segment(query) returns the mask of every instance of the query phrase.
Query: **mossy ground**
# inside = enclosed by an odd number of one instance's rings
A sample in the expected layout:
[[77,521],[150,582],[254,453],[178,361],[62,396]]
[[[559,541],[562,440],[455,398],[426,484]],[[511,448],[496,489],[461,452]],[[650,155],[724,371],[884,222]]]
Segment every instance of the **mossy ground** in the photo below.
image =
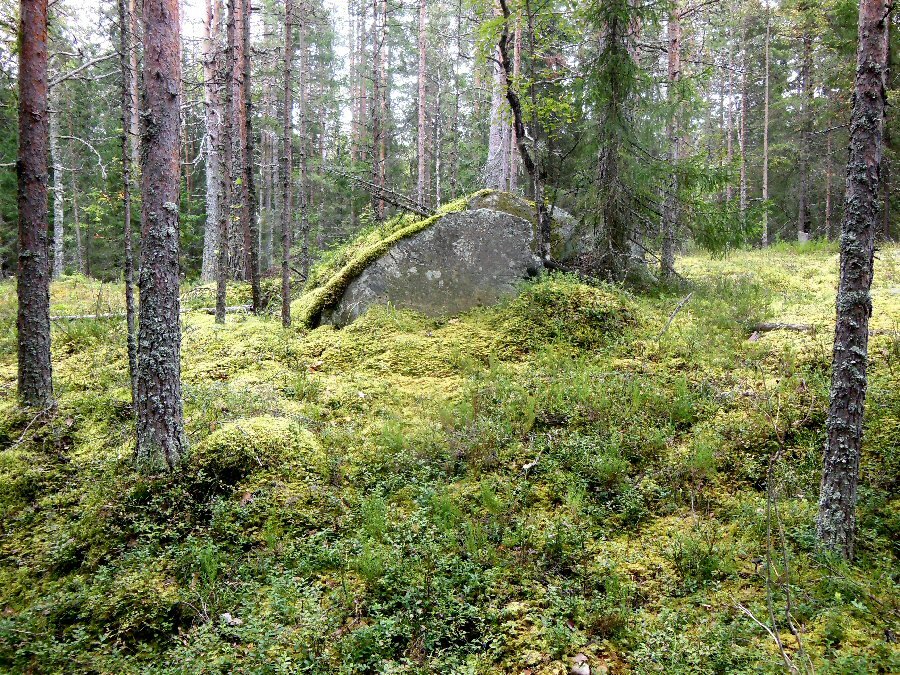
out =
[[[345,329],[282,329],[277,317],[232,315],[224,328],[203,312],[184,315],[183,378],[190,457],[177,473],[147,478],[134,473],[123,321],[54,323],[54,380],[60,407],[54,416],[35,420],[15,404],[15,292],[8,281],[0,289],[0,670],[15,672],[565,673],[574,654],[585,653],[597,672],[678,673],[778,672],[783,669],[773,640],[738,607],[766,622],[766,466],[780,448],[776,485],[789,569],[778,540],[772,600],[785,648],[796,654],[796,641],[783,622],[786,588],[805,649],[820,673],[899,672],[900,336],[900,259],[900,249],[883,249],[877,263],[874,328],[884,331],[873,338],[861,496],[859,559],[851,566],[816,553],[813,529],[827,395],[837,258],[832,247],[783,247],[713,259],[699,255],[678,261],[695,294],[660,335],[686,288],[637,295],[556,275],[527,285],[517,298],[449,320],[435,320],[388,308],[376,309]],[[87,280],[71,277],[53,285],[54,313],[76,314],[119,305],[120,288]],[[770,332],[750,341],[751,326],[762,319],[813,323],[815,334]],[[202,288],[185,290],[186,305],[210,305]]]

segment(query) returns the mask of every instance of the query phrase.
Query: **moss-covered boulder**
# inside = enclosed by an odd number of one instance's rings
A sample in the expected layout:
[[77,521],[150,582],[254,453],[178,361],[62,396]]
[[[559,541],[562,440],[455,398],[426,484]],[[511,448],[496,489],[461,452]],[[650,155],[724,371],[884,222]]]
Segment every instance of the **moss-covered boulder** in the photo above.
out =
[[[536,275],[543,268],[538,252],[538,235],[532,203],[507,193],[482,191],[454,203],[429,219],[410,222],[399,219],[400,227],[392,227],[389,222],[384,233],[368,232],[360,238],[361,245],[351,243],[344,264],[329,275],[320,275],[312,281],[315,287],[296,303],[295,312],[302,322],[314,326],[322,322],[340,326],[351,322],[375,305],[390,305],[416,311],[429,316],[453,315],[478,306],[489,305],[513,293],[522,280]],[[575,219],[557,209],[555,213],[554,249],[557,259],[565,260],[578,250]]]

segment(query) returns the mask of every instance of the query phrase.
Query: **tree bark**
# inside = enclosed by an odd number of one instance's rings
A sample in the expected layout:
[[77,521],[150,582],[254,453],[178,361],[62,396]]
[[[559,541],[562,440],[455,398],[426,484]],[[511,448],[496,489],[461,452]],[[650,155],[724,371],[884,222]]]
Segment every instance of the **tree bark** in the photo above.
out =
[[309,218],[309,205],[308,168],[307,154],[308,150],[307,125],[309,73],[308,70],[309,64],[306,46],[306,22],[301,20],[299,34],[299,47],[301,62],[299,88],[299,160],[300,175],[299,180],[299,193],[301,248],[301,265],[304,279],[308,278],[310,265],[309,242],[310,229]]
[[136,310],[133,288],[134,280],[134,265],[132,239],[132,215],[131,192],[132,180],[131,167],[131,140],[129,136],[129,127],[132,114],[131,106],[132,98],[132,71],[129,57],[133,51],[131,40],[131,21],[125,0],[118,0],[120,51],[122,132],[121,139],[122,185],[123,191],[124,270],[128,358],[132,400],[133,405],[138,400],[137,391],[138,366],[137,359]]
[[19,135],[17,170],[18,237],[17,326],[18,354],[18,395],[24,405],[46,408],[54,403],[51,368],[49,302],[50,271],[48,241],[48,169],[47,165],[49,126],[48,85],[48,13],[47,0],[21,0],[19,32],[19,105],[18,109]]
[[59,138],[59,96],[54,96],[53,108],[49,112],[49,139],[50,155],[53,168],[53,210],[54,214],[53,235],[53,279],[59,278],[64,273],[64,204],[63,165],[60,153]]
[[284,96],[282,126],[282,197],[281,228],[282,259],[281,266],[282,300],[281,316],[283,327],[290,327],[291,321],[290,294],[291,290],[290,275],[291,228],[293,208],[292,182],[293,174],[292,170],[293,164],[292,149],[293,137],[292,131],[293,109],[292,82],[292,65],[294,56],[293,35],[294,0],[286,0],[285,9],[285,38],[283,68],[283,92]]
[[856,532],[856,505],[863,418],[867,380],[868,323],[872,310],[871,289],[875,239],[878,223],[880,170],[882,161],[884,115],[887,100],[884,75],[887,64],[889,14],[894,0],[861,0],[859,11],[857,65],[851,124],[844,217],[842,223],[839,283],[830,400],[817,525],[817,534],[824,546],[849,559],[853,557]]
[[764,113],[763,136],[762,196],[763,204],[761,246],[767,247],[769,242],[768,223],[768,201],[769,197],[768,184],[769,154],[769,111],[770,77],[770,11],[767,3],[766,8],[765,56]]
[[[382,102],[383,98],[382,89],[384,85],[383,76],[384,25],[386,20],[381,11],[382,0],[373,0],[373,90],[371,110],[372,124],[372,154],[373,184],[383,189],[383,175],[382,154],[384,129],[383,110]],[[383,221],[385,216],[385,201],[373,194],[373,210],[377,221]]]
[[667,125],[667,134],[669,145],[671,172],[668,190],[663,209],[663,229],[661,263],[661,274],[663,279],[670,280],[675,277],[675,244],[680,213],[678,166],[680,155],[680,100],[679,84],[681,77],[681,37],[682,33],[680,11],[676,1],[669,16],[668,27],[668,91],[669,117]]
[[[509,146],[508,175],[508,192],[515,193],[518,187],[518,170],[517,155],[515,140],[515,130],[513,125],[509,125],[508,131],[510,136]],[[520,76],[521,66],[522,29],[521,20],[517,18],[514,36],[513,61],[513,81],[518,82]]]
[[258,313],[261,309],[260,273],[259,266],[259,239],[257,215],[257,194],[255,186],[254,157],[254,138],[252,122],[251,55],[251,26],[250,21],[252,10],[251,0],[243,0],[244,5],[242,13],[243,24],[242,37],[243,43],[241,68],[243,76],[241,81],[243,105],[242,120],[244,125],[241,136],[243,147],[242,178],[242,204],[241,217],[245,254],[245,278],[250,280],[253,313]]
[[742,52],[741,97],[741,107],[739,148],[740,154],[740,177],[739,200],[740,216],[742,225],[746,223],[748,204],[748,169],[747,164],[748,142],[749,109],[748,71],[749,67],[747,36],[745,27],[744,32]]
[[140,323],[138,344],[137,463],[142,470],[151,471],[170,469],[180,462],[186,448],[184,433],[180,374],[179,215],[180,178],[180,21],[178,0],[143,0],[144,87],[142,112],[142,214],[143,218],[140,281]]
[[[810,28],[807,24],[804,29],[803,42],[803,54],[799,76],[800,100],[800,120],[801,124],[798,154],[798,166],[799,180],[797,234],[798,241],[804,242],[809,240],[811,227],[810,203],[810,144],[812,139],[811,90],[812,44],[812,37],[810,33]],[[804,4],[803,12],[808,11]]]
[[206,20],[204,24],[204,44],[203,65],[205,96],[206,150],[206,220],[201,272],[201,279],[208,281],[216,277],[216,254],[219,244],[218,239],[221,201],[221,176],[222,166],[219,152],[221,141],[221,128],[223,113],[221,99],[221,86],[219,82],[220,66],[221,0],[206,0]]
[[417,129],[417,204],[424,209],[426,205],[426,106],[426,27],[427,16],[425,0],[419,0],[418,51],[418,93],[417,110],[418,116]]
[[217,277],[216,309],[215,322],[221,324],[225,323],[226,309],[227,281],[230,271],[229,259],[233,251],[231,244],[233,225],[232,211],[234,155],[233,151],[234,107],[235,85],[234,70],[236,33],[236,0],[229,0],[226,36],[225,58],[222,64],[221,77],[224,84],[224,94],[221,143],[222,166],[220,188],[220,209],[216,273]]
[[239,280],[248,280],[249,256],[246,240],[250,236],[244,231],[243,209],[243,180],[246,125],[244,119],[246,108],[244,100],[243,71],[243,55],[244,45],[243,34],[244,24],[243,17],[245,0],[228,0],[229,16],[227,28],[231,60],[230,65],[231,105],[229,113],[231,117],[231,135],[224,140],[232,143],[231,170],[231,220],[229,230],[229,269],[231,278]]

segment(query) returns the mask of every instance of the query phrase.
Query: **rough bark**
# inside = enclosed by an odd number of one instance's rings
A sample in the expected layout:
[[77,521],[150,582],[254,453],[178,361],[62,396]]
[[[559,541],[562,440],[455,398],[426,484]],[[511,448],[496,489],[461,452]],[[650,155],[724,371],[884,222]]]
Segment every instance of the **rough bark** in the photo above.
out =
[[671,173],[663,209],[661,267],[661,274],[664,279],[669,280],[675,277],[675,243],[680,214],[678,167],[680,156],[680,98],[679,85],[681,74],[681,19],[676,1],[670,14],[668,24],[668,90],[669,118],[667,122],[667,134],[669,146]]
[[282,196],[281,230],[282,260],[281,265],[282,299],[281,317],[283,326],[288,327],[291,323],[290,296],[290,273],[291,225],[293,209],[292,180],[292,169],[293,165],[292,150],[293,137],[292,132],[293,107],[292,86],[292,65],[294,56],[293,35],[294,0],[286,0],[285,37],[283,68],[283,107],[282,130]]
[[259,266],[259,239],[257,215],[257,194],[255,186],[254,157],[254,137],[252,123],[251,52],[250,39],[251,35],[250,24],[252,5],[250,0],[243,0],[244,4],[242,15],[243,23],[242,37],[243,43],[241,68],[243,76],[241,81],[244,108],[242,113],[243,127],[241,138],[243,143],[242,182],[242,199],[241,222],[244,239],[245,261],[245,278],[250,280],[253,313],[258,313],[261,309],[260,273]]
[[[381,11],[382,0],[373,0],[373,88],[371,112],[372,122],[372,155],[373,183],[383,189],[383,172],[382,155],[384,127],[382,100],[383,96],[382,91],[384,84],[383,58],[384,40],[384,25],[386,20]],[[373,194],[373,209],[377,222],[385,219],[385,201]]]
[[500,190],[505,188],[503,177],[503,140],[504,136],[503,105],[507,89],[499,48],[495,52],[491,62],[492,72],[491,100],[488,143],[488,155],[484,171],[484,186],[489,189]]
[[851,124],[844,216],[842,222],[839,283],[829,411],[827,419],[827,444],[825,449],[816,533],[824,546],[848,558],[853,558],[856,532],[856,505],[863,418],[867,381],[868,322],[872,311],[871,289],[875,238],[878,225],[880,171],[883,151],[883,130],[886,99],[884,72],[887,66],[887,49],[891,0],[861,0],[859,11],[857,65]]
[[769,106],[770,84],[770,9],[766,3],[766,13],[765,52],[764,61],[765,65],[764,86],[764,108],[762,186],[762,198],[763,204],[762,223],[761,246],[766,247],[769,241],[768,226],[768,201],[769,197],[768,186],[769,152]]
[[17,290],[18,388],[19,398],[24,405],[45,408],[53,404],[50,345],[49,295],[50,273],[48,238],[48,168],[47,163],[49,127],[48,82],[48,13],[47,0],[21,0],[19,32],[19,140],[17,170],[18,235],[19,239]]
[[426,105],[426,30],[427,13],[425,0],[419,0],[418,51],[418,63],[417,138],[417,203],[424,209],[426,205]]
[[810,200],[810,145],[812,138],[812,118],[811,111],[812,97],[811,93],[812,37],[810,33],[810,28],[807,24],[802,40],[803,44],[803,54],[799,76],[800,100],[800,119],[801,125],[798,152],[798,171],[799,177],[797,233],[798,241],[804,242],[809,240],[811,227]]
[[205,101],[206,151],[206,221],[201,272],[201,278],[206,281],[214,279],[216,275],[216,254],[219,243],[218,239],[221,201],[221,175],[222,167],[220,155],[222,117],[221,86],[219,82],[220,66],[221,0],[206,0],[206,19],[204,24],[203,65]]
[[143,0],[143,80],[144,84],[142,114],[142,235],[140,285],[140,312],[138,350],[137,449],[136,458],[138,467],[147,472],[173,468],[182,458],[187,447],[184,433],[180,373],[179,216],[180,176],[180,21],[178,0]]
[[53,279],[59,278],[64,273],[64,205],[63,166],[59,143],[59,101],[57,96],[49,113],[49,142],[51,162],[53,167],[53,211],[54,215],[53,232]]
[[[508,192],[515,193],[518,187],[518,166],[517,159],[518,157],[515,140],[515,130],[513,126],[509,124],[509,130],[510,140],[509,144],[508,175]],[[513,57],[513,81],[518,83],[520,75],[521,65],[522,28],[520,19],[517,19],[514,36]]]
[[245,240],[250,237],[244,228],[243,213],[243,202],[244,194],[242,184],[244,165],[244,154],[246,147],[246,126],[244,118],[246,107],[244,99],[245,90],[243,84],[244,41],[243,37],[244,23],[243,19],[245,0],[228,0],[229,15],[227,32],[231,59],[230,64],[231,104],[229,113],[231,117],[231,133],[224,141],[232,143],[231,181],[231,220],[229,230],[229,272],[233,279],[248,280],[249,252]]
[[[727,96],[727,107],[725,128],[726,144],[726,158],[730,173],[732,169],[734,161],[734,150],[733,146],[734,126],[734,106],[733,102],[734,88],[734,62],[731,47],[731,42],[729,39],[729,50],[727,60],[728,73]],[[730,203],[733,198],[733,184],[730,179],[726,186],[726,201]]]
[[233,131],[234,127],[233,102],[235,91],[234,69],[236,29],[235,0],[229,0],[227,21],[225,58],[222,64],[221,78],[224,83],[224,92],[221,145],[222,166],[220,186],[220,205],[217,262],[216,268],[217,280],[216,307],[215,322],[221,324],[225,323],[227,281],[230,271],[229,261],[232,253],[231,234],[233,229],[232,206],[233,187],[232,174],[234,166],[233,155]]
[[132,185],[131,142],[129,135],[129,126],[132,115],[131,105],[132,97],[132,71],[130,61],[132,50],[130,25],[131,21],[125,0],[118,0],[120,51],[122,132],[121,139],[122,184],[124,248],[123,257],[125,289],[127,344],[132,403],[137,402],[137,378],[138,370],[137,355],[136,310],[133,287],[134,281],[134,266],[131,223],[132,217],[131,190]]
[[748,186],[748,165],[747,161],[748,147],[749,113],[749,97],[748,80],[749,60],[746,28],[744,34],[744,43],[742,51],[741,98],[741,110],[739,134],[740,168],[739,204],[741,223],[746,222],[749,201]]
[[310,201],[309,196],[307,152],[308,148],[307,128],[309,72],[309,60],[305,42],[306,36],[306,23],[301,21],[298,44],[301,61],[299,89],[299,130],[300,143],[299,148],[299,202],[301,246],[301,263],[304,280],[308,278],[310,265],[309,242],[310,228],[309,219]]

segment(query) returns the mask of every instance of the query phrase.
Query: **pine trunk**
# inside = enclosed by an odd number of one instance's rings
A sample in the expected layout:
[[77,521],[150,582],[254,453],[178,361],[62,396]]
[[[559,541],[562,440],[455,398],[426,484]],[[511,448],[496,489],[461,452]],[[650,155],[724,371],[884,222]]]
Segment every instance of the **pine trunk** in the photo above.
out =
[[283,82],[282,155],[282,196],[281,229],[282,258],[281,269],[282,293],[282,306],[281,313],[283,326],[288,327],[291,323],[290,295],[291,291],[290,277],[291,229],[293,206],[292,183],[292,168],[293,164],[292,151],[293,136],[292,131],[293,108],[292,85],[292,65],[294,56],[293,35],[294,0],[286,0],[285,11],[285,38],[283,68]]
[[18,188],[18,280],[17,284],[18,392],[21,402],[26,406],[47,407],[54,403],[51,371],[49,301],[50,267],[47,235],[48,231],[48,169],[47,165],[49,126],[48,93],[48,0],[20,0],[19,55],[19,140],[17,170]]
[[242,199],[241,222],[244,239],[245,259],[245,276],[251,283],[252,312],[257,313],[261,310],[261,296],[259,272],[259,238],[257,214],[257,195],[255,185],[254,158],[254,138],[252,122],[251,53],[251,26],[250,21],[252,10],[251,0],[243,0],[244,4],[242,13],[243,23],[242,37],[243,43],[241,68],[243,72],[241,83],[243,91],[243,128],[241,137],[243,145],[242,182]]
[[797,233],[798,241],[804,242],[809,240],[811,227],[810,202],[810,146],[812,135],[811,96],[812,38],[808,31],[803,37],[803,55],[799,78],[801,108],[800,113],[801,123],[798,158],[799,187]]
[[681,21],[677,1],[669,17],[668,28],[668,103],[670,108],[667,132],[670,153],[671,173],[663,213],[663,228],[661,266],[661,276],[667,280],[674,278],[675,244],[680,213],[678,167],[680,156],[680,120],[679,83],[681,75]]
[[769,197],[768,184],[769,154],[769,116],[770,72],[770,18],[769,9],[767,3],[766,11],[765,56],[764,114],[763,131],[763,155],[762,178],[762,199],[763,203],[761,243],[764,248],[769,244],[768,220],[768,201]]
[[417,128],[417,202],[422,209],[426,204],[426,145],[425,141],[426,131],[426,25],[427,17],[425,0],[419,0],[418,51],[418,92],[417,111],[418,115]]
[[136,310],[133,285],[134,281],[134,264],[132,238],[132,209],[131,196],[132,178],[131,149],[132,145],[128,129],[132,115],[131,105],[132,99],[132,71],[129,57],[133,52],[130,28],[132,22],[126,4],[126,0],[118,0],[118,7],[120,32],[119,36],[120,68],[122,80],[121,85],[121,113],[122,125],[121,148],[123,203],[124,261],[123,259],[125,288],[127,343],[132,400],[133,405],[137,400],[137,384],[138,370],[137,355]]
[[142,470],[151,471],[170,469],[180,462],[186,448],[184,433],[180,374],[179,215],[180,173],[180,21],[178,0],[143,0],[144,89],[142,111],[142,236],[140,284],[140,323],[138,344],[137,463]]
[[891,0],[861,0],[859,11],[857,65],[851,124],[844,217],[842,222],[839,283],[829,412],[827,419],[827,445],[825,450],[816,534],[825,546],[849,559],[853,557],[856,531],[855,515],[864,406],[867,383],[867,354],[870,316],[872,311],[871,289],[875,238],[878,225],[880,171],[883,151],[883,132],[886,97],[884,73],[887,66],[887,49]]

